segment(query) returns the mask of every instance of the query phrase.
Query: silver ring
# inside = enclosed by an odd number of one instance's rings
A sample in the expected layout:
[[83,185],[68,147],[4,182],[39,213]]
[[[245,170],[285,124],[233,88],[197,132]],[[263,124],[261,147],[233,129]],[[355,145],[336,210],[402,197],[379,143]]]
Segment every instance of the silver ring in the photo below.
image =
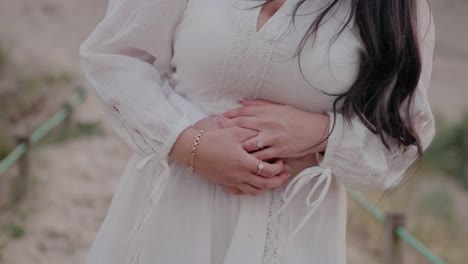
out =
[[258,169],[256,175],[259,175],[261,171],[264,167],[264,165],[262,161],[263,160],[259,160],[259,162],[257,166]]
[[257,145],[257,146],[259,149],[263,149],[264,148],[263,144],[260,140],[258,134],[256,137]]

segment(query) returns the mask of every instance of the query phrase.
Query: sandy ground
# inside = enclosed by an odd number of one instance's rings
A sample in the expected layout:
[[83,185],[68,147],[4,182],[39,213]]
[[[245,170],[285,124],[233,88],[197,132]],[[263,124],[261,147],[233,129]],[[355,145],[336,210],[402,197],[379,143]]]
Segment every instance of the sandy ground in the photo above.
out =
[[[130,153],[128,149],[109,131],[108,136],[89,139],[79,139],[60,145],[47,146],[34,152],[33,170],[38,181],[35,191],[28,197],[26,204],[32,208],[27,220],[25,237],[9,243],[0,256],[0,263],[5,264],[75,264],[82,263],[109,205],[113,192]],[[78,46],[94,27],[105,12],[106,0],[17,0],[13,1],[1,0],[0,5],[0,36],[13,46],[13,54],[14,60],[30,69],[40,68],[45,66],[53,70],[64,69],[75,74],[82,79],[78,56]],[[460,117],[468,94],[468,55],[466,27],[468,26],[468,2],[460,0],[443,0],[434,3],[438,40],[432,85],[430,89],[430,97],[434,112],[438,112],[451,119]],[[76,117],[81,120],[99,120],[103,118],[99,104],[91,91],[89,100],[79,110]],[[359,256],[350,257],[357,260]]]
[[[36,187],[26,201],[25,207],[29,211],[26,226],[26,234],[22,239],[10,242],[0,255],[0,264],[75,264],[82,263],[107,210],[117,183],[130,154],[128,148],[108,130],[108,136],[75,140],[61,145],[53,145],[38,149],[32,155],[34,159],[32,171],[37,179]],[[66,70],[84,82],[79,61],[78,46],[95,26],[104,14],[107,0],[17,0],[0,2],[0,35],[11,48],[13,60],[28,71],[47,68],[50,72]],[[100,106],[90,89],[88,99],[79,109],[74,118],[84,121],[101,120],[103,117]]]

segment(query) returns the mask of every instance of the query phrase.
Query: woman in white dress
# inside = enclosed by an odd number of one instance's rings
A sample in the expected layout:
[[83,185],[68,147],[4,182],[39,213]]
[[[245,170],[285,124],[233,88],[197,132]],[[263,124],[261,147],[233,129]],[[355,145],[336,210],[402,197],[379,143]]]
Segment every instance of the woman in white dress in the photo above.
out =
[[101,99],[118,134],[135,150],[113,199],[111,206],[87,259],[88,264],[186,263],[207,264],[313,263],[330,264],[345,263],[346,197],[345,188],[370,189],[387,189],[398,183],[406,170],[430,143],[434,133],[434,121],[426,96],[432,66],[434,31],[430,9],[426,0],[367,1],[356,0],[111,0],[105,17],[81,47],[80,52],[87,77]]

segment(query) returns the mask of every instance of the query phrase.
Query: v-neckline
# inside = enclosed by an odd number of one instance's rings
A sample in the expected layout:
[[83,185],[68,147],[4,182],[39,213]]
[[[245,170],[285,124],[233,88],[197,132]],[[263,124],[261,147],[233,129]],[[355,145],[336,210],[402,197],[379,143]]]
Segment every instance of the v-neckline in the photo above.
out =
[[255,26],[254,24],[255,29],[255,33],[258,34],[262,33],[272,22],[273,21],[283,12],[286,7],[286,6],[290,0],[285,0],[283,4],[280,7],[273,15],[269,17],[265,23],[259,28],[258,27],[258,22],[260,18],[261,13],[264,7],[265,6],[261,6],[256,13]]

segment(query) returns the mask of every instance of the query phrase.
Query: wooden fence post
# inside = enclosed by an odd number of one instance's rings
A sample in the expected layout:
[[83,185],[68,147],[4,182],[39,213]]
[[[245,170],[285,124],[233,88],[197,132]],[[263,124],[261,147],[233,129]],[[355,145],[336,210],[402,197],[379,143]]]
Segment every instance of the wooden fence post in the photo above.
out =
[[396,231],[399,226],[404,226],[406,218],[404,214],[398,213],[386,213],[385,216],[384,227],[382,255],[382,264],[403,264],[403,255],[402,242],[398,236],[397,237]]
[[27,192],[29,182],[30,172],[29,150],[29,146],[30,146],[28,137],[21,136],[16,138],[17,144],[25,144],[26,149],[23,155],[19,158],[18,163],[18,175],[13,180],[13,186],[12,201],[13,203],[18,202],[24,197]]

